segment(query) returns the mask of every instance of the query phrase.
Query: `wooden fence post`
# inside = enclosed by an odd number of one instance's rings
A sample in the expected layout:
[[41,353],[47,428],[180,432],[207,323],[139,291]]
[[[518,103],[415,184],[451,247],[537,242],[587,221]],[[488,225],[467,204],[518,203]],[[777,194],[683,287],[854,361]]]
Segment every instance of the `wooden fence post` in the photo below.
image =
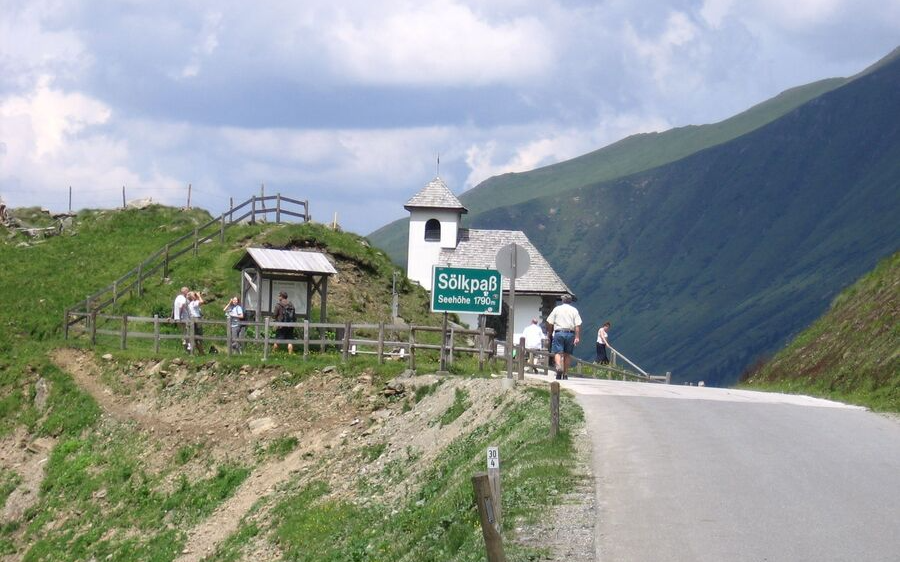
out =
[[224,243],[225,239],[225,229],[226,225],[225,218],[225,213],[223,213],[221,217],[220,228],[220,243]]
[[125,350],[127,346],[127,336],[128,316],[124,314],[122,318],[121,337],[121,349]]
[[276,224],[280,224],[281,220],[281,194],[279,193],[277,194],[276,195]]
[[506,562],[501,536],[496,527],[496,517],[494,511],[494,503],[487,473],[481,472],[472,476],[472,482],[477,506],[487,553],[487,562]]
[[114,305],[117,301],[118,292],[117,287],[117,281],[112,282],[112,301]]
[[352,330],[350,322],[346,322],[344,329],[342,349],[342,360],[345,362],[349,360],[350,347],[351,331]]
[[415,371],[415,341],[414,328],[411,324],[409,330],[409,369]]
[[251,208],[250,223],[248,224],[254,225],[256,222],[256,197],[255,195],[251,197]]
[[160,347],[160,319],[157,313],[154,316],[154,353],[158,355]]
[[199,245],[199,228],[195,226],[194,232],[193,249],[193,254],[195,258],[198,255]]
[[550,438],[556,438],[559,432],[559,416],[560,384],[556,381],[550,382],[550,409],[551,417]]
[[142,283],[143,279],[143,262],[138,264],[137,277],[137,293],[138,297],[141,297],[143,293],[143,287]]
[[454,361],[454,349],[455,333],[455,329],[451,326],[449,334],[449,340],[447,360],[448,364],[452,365]]
[[665,384],[669,385],[670,383],[671,385],[671,372],[669,372],[667,371],[665,375]]
[[304,222],[309,222],[311,219],[309,211],[309,203],[308,199],[304,201]]
[[97,314],[96,310],[90,310],[90,330],[91,344],[96,346],[96,335],[97,337],[96,328],[96,322]]
[[267,361],[268,357],[269,343],[269,323],[270,319],[267,315],[264,320],[264,339],[263,362]]
[[232,355],[233,341],[233,333],[231,319],[230,317],[226,317],[226,335],[227,355],[230,356]]
[[377,345],[378,361],[379,365],[384,363],[384,345],[385,325],[383,321],[379,323],[378,334],[378,343]]
[[70,310],[68,308],[64,310],[64,321],[63,326],[64,336],[64,340],[68,340],[69,328],[69,314]]
[[526,361],[525,338],[520,336],[517,348],[518,359],[517,366],[517,380],[524,380],[524,366]]
[[164,279],[168,278],[169,268],[169,262],[170,246],[168,243],[165,245],[164,254],[163,271],[162,278]]
[[196,355],[196,341],[195,322],[193,318],[189,318],[189,335],[190,351],[190,355]]
[[480,329],[480,333],[478,338],[479,342],[478,348],[479,356],[479,370],[482,371],[484,370],[485,362],[485,346],[486,340],[485,327],[483,317],[482,318]]
[[446,372],[446,367],[447,363],[446,356],[446,352],[448,317],[448,312],[443,312],[443,318],[441,334],[441,340],[439,358],[439,370],[442,372]]
[[309,320],[305,318],[303,326],[303,354],[306,358],[309,354],[309,334],[310,330],[309,325]]

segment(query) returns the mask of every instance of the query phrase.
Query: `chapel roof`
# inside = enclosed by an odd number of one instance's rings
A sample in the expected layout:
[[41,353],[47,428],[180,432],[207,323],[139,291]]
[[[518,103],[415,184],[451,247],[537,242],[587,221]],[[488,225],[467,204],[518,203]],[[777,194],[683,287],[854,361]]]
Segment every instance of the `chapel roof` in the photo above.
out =
[[[442,249],[439,256],[437,266],[496,269],[496,253],[506,245],[514,243],[525,248],[529,256],[530,265],[526,274],[516,280],[516,293],[549,294],[563,294],[571,292],[542,255],[522,231],[469,229],[460,229],[457,248]],[[509,280],[503,275],[503,291],[509,291]]]
[[467,213],[467,210],[440,177],[435,177],[407,202],[404,206],[408,211],[414,208],[430,208],[453,209],[459,210],[463,213]]

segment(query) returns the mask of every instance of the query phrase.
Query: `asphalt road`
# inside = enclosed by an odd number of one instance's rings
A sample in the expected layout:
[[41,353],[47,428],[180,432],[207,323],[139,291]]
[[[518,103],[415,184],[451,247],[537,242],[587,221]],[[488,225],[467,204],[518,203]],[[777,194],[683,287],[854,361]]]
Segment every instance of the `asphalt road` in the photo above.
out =
[[562,384],[575,392],[584,409],[592,441],[598,511],[595,538],[598,562],[699,562],[900,561],[900,422],[854,407],[811,398],[733,390],[604,381],[569,381]]

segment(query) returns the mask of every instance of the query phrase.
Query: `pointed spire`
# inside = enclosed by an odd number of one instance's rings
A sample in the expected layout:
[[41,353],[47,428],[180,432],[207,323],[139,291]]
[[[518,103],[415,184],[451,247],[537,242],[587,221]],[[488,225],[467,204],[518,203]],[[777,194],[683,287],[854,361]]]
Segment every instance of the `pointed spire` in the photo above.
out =
[[415,208],[436,208],[452,210],[457,210],[463,213],[467,213],[467,209],[463,206],[459,200],[450,190],[444,181],[438,177],[436,177],[408,201],[404,206],[408,210]]

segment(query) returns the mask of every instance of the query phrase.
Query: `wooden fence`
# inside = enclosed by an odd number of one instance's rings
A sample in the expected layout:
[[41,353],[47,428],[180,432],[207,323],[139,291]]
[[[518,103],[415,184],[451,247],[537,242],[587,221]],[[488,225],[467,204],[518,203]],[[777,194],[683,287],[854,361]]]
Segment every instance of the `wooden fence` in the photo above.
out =
[[196,227],[190,232],[168,243],[109,285],[90,295],[85,299],[67,308],[65,312],[64,335],[67,340],[71,325],[84,321],[92,312],[99,312],[116,303],[118,299],[130,292],[134,292],[139,296],[143,294],[143,282],[150,277],[158,274],[164,279],[168,277],[171,262],[190,252],[194,256],[198,255],[200,245],[218,238],[220,242],[224,242],[225,231],[233,225],[247,220],[250,224],[274,217],[274,222],[278,223],[282,222],[282,217],[295,217],[307,222],[311,220],[308,200],[300,201],[277,194],[269,196],[254,196],[237,206],[233,206],[226,212],[204,224]]
[[[185,324],[179,324],[168,318],[100,314],[96,311],[86,312],[67,311],[65,320],[71,329],[89,337],[91,344],[96,345],[100,336],[115,338],[121,349],[127,349],[131,340],[151,340],[155,354],[159,352],[162,345],[189,343],[192,355],[204,347],[216,344],[223,346],[219,353],[230,355],[252,349],[267,359],[273,344],[292,344],[296,352],[305,357],[313,351],[339,350],[344,360],[356,355],[375,355],[381,364],[388,359],[407,361],[410,369],[415,369],[417,352],[425,350],[438,351],[442,370],[446,370],[457,355],[464,354],[477,356],[480,369],[484,369],[486,362],[496,356],[496,343],[494,331],[490,329],[470,330],[450,327],[445,331],[440,327],[375,323],[314,323],[307,321],[291,323],[275,322],[267,317],[262,322],[239,322],[236,332],[228,320],[199,320]],[[296,337],[292,339],[279,339],[272,336],[274,329],[281,327],[294,327]],[[416,339],[424,334],[443,332],[443,337],[431,338],[444,343],[427,343]]]

